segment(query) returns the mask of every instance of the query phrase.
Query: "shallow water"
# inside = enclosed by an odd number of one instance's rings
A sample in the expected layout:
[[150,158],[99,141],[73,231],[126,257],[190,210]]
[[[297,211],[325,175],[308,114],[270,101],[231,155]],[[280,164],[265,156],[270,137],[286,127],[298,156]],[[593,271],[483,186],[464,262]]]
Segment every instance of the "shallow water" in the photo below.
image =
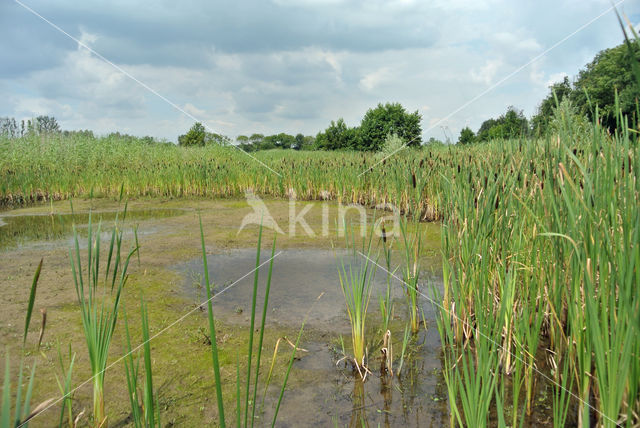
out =
[[[81,234],[89,222],[89,212],[71,213],[32,214],[25,215],[0,213],[0,251],[9,248],[19,247],[31,242],[55,241],[72,235],[74,223]],[[185,213],[185,210],[177,209],[144,209],[127,211],[126,221],[138,221],[176,216]],[[92,211],[91,216],[92,222],[96,225],[101,222],[105,225],[114,222],[117,211]],[[122,211],[118,216],[122,220]]]
[[[287,326],[299,326],[307,315],[309,325],[321,328],[330,328],[341,333],[349,333],[343,294],[340,287],[338,268],[343,258],[348,273],[350,266],[358,270],[367,260],[361,255],[353,255],[344,250],[306,249],[286,249],[275,253],[273,260],[273,271],[268,305],[269,309],[268,321]],[[254,275],[251,271],[256,264],[256,249],[237,249],[207,256],[210,280],[213,284],[213,293],[218,294],[213,300],[215,313],[226,322],[241,322],[247,320],[252,295]],[[206,300],[206,290],[204,286],[202,260],[197,260],[174,267],[185,276],[184,287],[189,295],[201,301]],[[371,273],[373,271],[371,309],[377,308],[377,296],[386,291],[387,272],[381,267],[375,267],[370,261]],[[262,266],[259,270],[258,309],[261,309],[269,268],[270,250],[263,250],[260,259]],[[425,266],[422,275],[422,291],[431,295],[430,288],[442,282],[430,271],[436,272],[437,266]],[[396,304],[399,311],[403,306],[405,296],[400,279],[391,277],[392,297],[396,300],[403,300]],[[431,306],[424,300],[425,316],[433,314]],[[384,261],[371,255],[371,259],[383,266]]]
[[[364,420],[366,426],[442,426],[448,422],[446,390],[441,372],[441,349],[432,306],[426,299],[422,299],[427,326],[415,337],[411,346],[412,357],[405,361],[401,376],[380,375],[378,349],[378,296],[386,290],[387,274],[381,267],[375,270],[369,316],[371,347],[377,353],[369,357],[372,373],[363,384],[343,358],[339,338],[342,334],[346,345],[350,339],[350,329],[338,275],[339,259],[344,258],[348,270],[350,265],[357,269],[366,259],[343,250],[305,249],[288,249],[281,252],[274,258],[268,317],[268,324],[298,328],[306,317],[305,338],[300,346],[310,352],[300,352],[278,418],[278,426],[345,426],[360,426]],[[216,317],[226,322],[248,324],[254,274],[246,275],[256,263],[256,249],[240,249],[207,256],[211,282],[215,283],[213,305]],[[203,265],[200,259],[174,267],[184,275],[185,293],[201,303],[206,300],[206,291],[203,286]],[[406,306],[402,284],[398,279],[391,279],[396,317],[392,324],[395,362],[399,363]],[[432,287],[441,287],[441,278],[426,272],[437,271],[438,266],[425,266],[421,288],[429,296],[433,295]],[[264,421],[270,421],[279,387],[273,384],[265,405]],[[259,284],[258,303],[263,301],[269,263],[259,268]],[[263,251],[260,261],[269,261],[271,251]],[[282,358],[291,351],[285,344]]]

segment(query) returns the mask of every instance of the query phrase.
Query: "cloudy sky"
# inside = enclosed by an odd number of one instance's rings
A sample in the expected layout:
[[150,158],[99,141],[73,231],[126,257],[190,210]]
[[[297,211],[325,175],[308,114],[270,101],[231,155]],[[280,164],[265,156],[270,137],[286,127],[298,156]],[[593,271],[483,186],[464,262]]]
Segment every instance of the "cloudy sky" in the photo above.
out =
[[[173,140],[191,126],[194,117],[220,133],[234,137],[241,134],[288,132],[314,135],[340,116],[350,125],[357,125],[367,109],[381,102],[400,102],[409,110],[422,113],[424,136],[444,139],[445,134],[455,140],[461,128],[468,125],[476,131],[483,120],[501,114],[512,104],[531,116],[550,85],[565,75],[573,76],[601,50],[621,43],[621,34],[613,11],[605,14],[515,74],[524,65],[610,8],[610,0],[356,0],[123,1],[97,2],[19,0],[27,6],[174,104],[168,103],[13,0],[0,0],[0,116],[23,118],[44,114],[56,116],[64,129],[91,129],[99,133],[118,131]],[[625,0],[618,6],[636,25],[640,20],[640,1]]]

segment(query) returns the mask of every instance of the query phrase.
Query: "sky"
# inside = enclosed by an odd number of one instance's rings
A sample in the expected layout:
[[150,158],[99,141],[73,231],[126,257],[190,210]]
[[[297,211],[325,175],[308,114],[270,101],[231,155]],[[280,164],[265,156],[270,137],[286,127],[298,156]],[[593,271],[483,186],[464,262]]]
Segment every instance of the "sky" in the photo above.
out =
[[[198,119],[215,132],[230,136],[281,133],[313,135],[341,117],[351,126],[358,125],[366,111],[379,103],[400,102],[408,111],[421,113],[424,138],[455,139],[466,125],[476,131],[484,120],[503,114],[511,104],[530,117],[548,92],[548,86],[568,75],[571,79],[601,50],[615,46],[623,40],[614,12],[610,11],[583,28],[612,6],[609,0],[365,0],[354,0],[120,1],[102,2],[88,1],[0,0],[0,117],[30,118],[41,114],[55,116],[63,129],[90,129],[101,135],[114,131],[175,141]],[[618,7],[634,24],[640,23],[640,0],[623,0]],[[113,64],[106,62],[82,46],[86,45]],[[46,22],[24,7],[26,6],[51,23]],[[50,25],[55,24],[76,41]]]

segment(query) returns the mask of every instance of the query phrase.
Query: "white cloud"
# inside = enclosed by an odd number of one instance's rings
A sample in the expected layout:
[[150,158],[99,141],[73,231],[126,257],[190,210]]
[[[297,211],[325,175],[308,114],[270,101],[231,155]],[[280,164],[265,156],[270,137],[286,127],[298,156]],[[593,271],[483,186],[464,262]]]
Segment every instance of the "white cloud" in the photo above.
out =
[[370,91],[374,89],[380,85],[390,80],[393,76],[390,68],[385,66],[371,72],[365,74],[360,80],[360,87],[366,91]]
[[186,112],[197,117],[203,117],[207,111],[199,109],[192,104],[190,103],[186,103],[183,108]]
[[556,83],[562,82],[566,76],[568,78],[568,74],[564,72],[557,72],[559,73],[554,73],[550,74],[546,82],[546,87],[548,87]]
[[484,65],[476,69],[472,69],[470,72],[470,75],[473,81],[482,83],[486,85],[490,85],[493,81],[494,77],[504,64],[502,60],[498,59],[491,60],[486,60]]

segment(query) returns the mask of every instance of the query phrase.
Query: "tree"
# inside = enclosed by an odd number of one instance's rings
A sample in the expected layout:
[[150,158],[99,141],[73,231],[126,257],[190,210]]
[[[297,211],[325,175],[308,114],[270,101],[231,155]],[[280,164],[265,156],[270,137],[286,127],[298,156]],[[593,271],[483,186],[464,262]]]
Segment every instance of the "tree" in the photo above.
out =
[[263,141],[263,145],[268,146],[266,147],[273,148],[288,149],[295,145],[296,140],[294,136],[284,133],[280,133],[265,137]]
[[206,132],[205,135],[204,145],[213,145],[228,146],[232,144],[232,140],[228,137],[224,135],[216,133],[212,133]]
[[45,134],[56,133],[60,132],[60,127],[57,121],[54,117],[50,116],[41,115],[35,118],[34,125],[34,130],[39,134]]
[[186,134],[179,136],[178,141],[179,145],[184,146],[204,146],[205,144],[206,131],[204,126],[200,122],[196,122],[190,129]]
[[316,137],[315,142],[317,148],[325,150],[352,149],[356,149],[359,144],[359,133],[358,128],[349,128],[341,117],[337,122],[332,121],[329,127],[324,132],[320,132]]
[[476,139],[474,132],[468,127],[466,127],[461,130],[459,139],[458,140],[458,144],[470,144],[474,142],[475,142],[475,137]]
[[550,91],[546,98],[542,101],[538,107],[537,113],[532,117],[531,122],[532,131],[535,136],[542,136],[548,131],[550,121],[552,120],[557,103],[560,103],[565,97],[569,97],[571,95],[572,89],[568,76],[565,76],[562,82],[555,83],[549,86]]
[[16,120],[13,118],[5,117],[0,119],[0,136],[4,136],[10,138],[15,138],[19,136],[19,129]]
[[514,106],[510,106],[505,114],[496,119],[489,119],[483,122],[477,134],[477,140],[482,141],[486,141],[492,139],[503,139],[516,138],[528,135],[528,122],[521,109],[517,110]]
[[588,115],[589,119],[593,120],[594,108],[598,106],[603,126],[611,128],[616,128],[615,92],[618,92],[620,107],[623,114],[632,115],[635,111],[635,104],[640,95],[639,82],[635,81],[632,70],[632,61],[637,61],[640,56],[640,49],[636,44],[632,44],[630,48],[624,44],[601,51],[595,57],[584,69],[580,71],[574,85],[574,89],[571,95],[572,102],[580,111],[580,113]]
[[407,113],[403,106],[398,103],[389,103],[385,104],[378,104],[376,108],[368,110],[363,119],[359,128],[359,135],[357,149],[377,151],[381,148],[388,134],[396,134],[409,146],[420,146],[421,142],[421,127],[420,123],[422,118],[418,111],[411,113]]
[[441,146],[445,144],[444,142],[434,137],[430,137],[428,141],[424,144],[426,145],[437,146]]

